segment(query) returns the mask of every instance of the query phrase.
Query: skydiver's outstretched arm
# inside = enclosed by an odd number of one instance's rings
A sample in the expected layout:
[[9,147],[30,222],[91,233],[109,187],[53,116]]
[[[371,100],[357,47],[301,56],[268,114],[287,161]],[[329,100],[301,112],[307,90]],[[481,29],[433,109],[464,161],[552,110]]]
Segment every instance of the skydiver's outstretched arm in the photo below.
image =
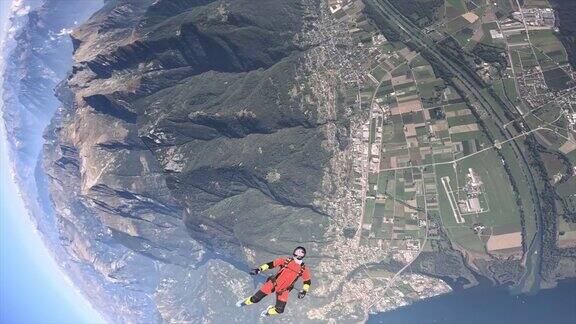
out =
[[283,264],[285,260],[284,258],[278,258],[273,261],[266,263],[265,263],[261,265],[257,268],[251,270],[250,273],[252,275],[256,275],[261,272],[269,269],[274,268]]

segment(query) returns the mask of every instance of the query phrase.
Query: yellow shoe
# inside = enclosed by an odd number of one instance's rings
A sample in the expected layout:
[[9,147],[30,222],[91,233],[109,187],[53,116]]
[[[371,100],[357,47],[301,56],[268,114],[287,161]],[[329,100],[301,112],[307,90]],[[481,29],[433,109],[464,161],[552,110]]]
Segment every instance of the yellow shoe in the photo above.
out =
[[253,303],[250,299],[250,297],[246,298],[244,298],[238,301],[236,304],[237,307],[241,307],[253,304]]
[[261,316],[264,317],[268,316],[277,315],[279,314],[274,306],[268,306],[268,308],[261,313]]

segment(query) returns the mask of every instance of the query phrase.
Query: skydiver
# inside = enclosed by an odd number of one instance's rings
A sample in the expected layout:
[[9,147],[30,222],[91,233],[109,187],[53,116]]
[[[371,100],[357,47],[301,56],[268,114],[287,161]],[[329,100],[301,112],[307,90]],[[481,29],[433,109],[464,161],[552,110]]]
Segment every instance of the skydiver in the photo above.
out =
[[277,315],[283,313],[288,300],[289,294],[300,277],[304,280],[302,289],[298,294],[298,298],[301,299],[305,297],[311,285],[311,277],[308,268],[303,261],[306,254],[306,248],[299,246],[293,250],[293,256],[284,258],[278,258],[271,262],[265,263],[250,271],[250,275],[256,275],[271,268],[280,267],[276,274],[268,277],[266,281],[255,294],[238,302],[236,306],[241,307],[257,303],[263,298],[272,292],[276,292],[276,302],[275,306],[270,306],[260,314],[263,316],[268,316]]

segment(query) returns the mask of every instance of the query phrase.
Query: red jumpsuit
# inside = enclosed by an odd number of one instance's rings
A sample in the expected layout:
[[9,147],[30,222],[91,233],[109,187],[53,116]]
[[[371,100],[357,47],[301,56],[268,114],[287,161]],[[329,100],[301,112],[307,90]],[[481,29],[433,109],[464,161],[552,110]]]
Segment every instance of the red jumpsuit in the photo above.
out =
[[305,285],[310,285],[311,281],[310,273],[307,266],[298,264],[293,258],[277,258],[277,259],[261,266],[261,267],[266,265],[270,268],[281,267],[276,275],[269,278],[261,287],[259,291],[250,298],[251,303],[257,303],[264,297],[272,292],[276,292],[277,299],[275,307],[278,313],[282,313],[288,300],[290,291],[295,283],[301,275]]

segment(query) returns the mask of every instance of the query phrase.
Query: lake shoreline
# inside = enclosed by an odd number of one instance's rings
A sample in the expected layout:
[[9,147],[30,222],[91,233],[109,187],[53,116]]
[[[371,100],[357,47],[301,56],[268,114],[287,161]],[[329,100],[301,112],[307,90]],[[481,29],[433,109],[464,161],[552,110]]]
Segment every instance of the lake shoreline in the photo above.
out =
[[450,293],[419,301],[407,306],[388,312],[372,314],[366,323],[520,323],[576,323],[576,279],[568,279],[559,281],[556,288],[540,290],[536,295],[513,294],[507,286],[495,286],[489,280],[483,279],[477,286],[466,289],[456,285],[449,284],[454,290]]

